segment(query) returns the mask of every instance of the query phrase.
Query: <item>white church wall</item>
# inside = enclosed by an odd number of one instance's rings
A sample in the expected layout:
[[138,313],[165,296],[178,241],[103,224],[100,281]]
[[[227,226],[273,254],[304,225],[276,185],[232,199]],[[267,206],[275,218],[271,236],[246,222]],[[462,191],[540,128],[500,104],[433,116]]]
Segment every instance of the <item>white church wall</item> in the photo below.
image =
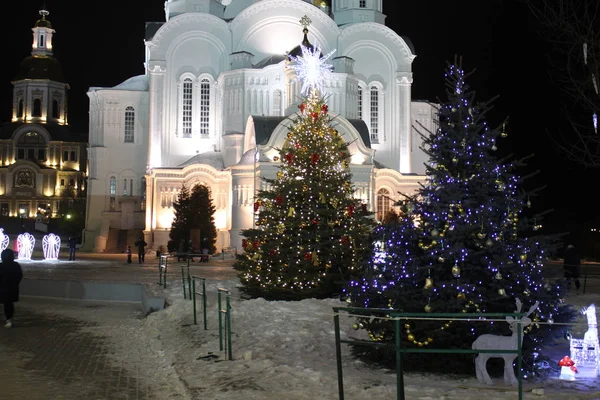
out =
[[420,148],[423,141],[423,136],[427,136],[431,133],[435,133],[438,127],[437,120],[437,114],[438,106],[437,104],[425,101],[413,101],[411,105],[413,121],[412,138],[412,154],[413,172],[420,174],[425,174],[426,169],[425,165],[429,160],[429,156]]

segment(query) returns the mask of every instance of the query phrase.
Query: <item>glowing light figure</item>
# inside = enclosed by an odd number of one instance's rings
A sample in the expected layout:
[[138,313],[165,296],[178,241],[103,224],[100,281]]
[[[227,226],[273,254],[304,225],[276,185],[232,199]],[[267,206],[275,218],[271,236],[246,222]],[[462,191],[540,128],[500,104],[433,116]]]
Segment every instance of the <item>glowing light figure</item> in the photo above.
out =
[[9,243],[9,236],[4,234],[3,229],[4,228],[0,228],[0,252],[4,250],[8,247]]
[[25,233],[18,235],[17,239],[18,249],[18,260],[31,260],[31,257],[35,243],[35,237],[29,233]]
[[295,64],[291,64],[287,67],[296,71],[298,77],[302,83],[302,87],[301,91],[307,96],[310,92],[312,88],[322,93],[325,81],[331,79],[333,65],[326,62],[334,54],[336,50],[331,51],[326,55],[321,57],[321,50],[317,45],[312,49],[300,44],[303,56],[291,57]]
[[58,258],[61,242],[60,237],[52,233],[44,236],[42,243],[44,258],[47,260],[57,260]]
[[598,367],[600,360],[598,330],[597,324],[596,307],[593,303],[589,306],[581,309],[581,314],[585,315],[587,319],[588,327],[583,339],[571,338],[570,341],[570,346],[571,358],[577,365],[583,369],[589,368],[593,368],[596,376],[600,371]]

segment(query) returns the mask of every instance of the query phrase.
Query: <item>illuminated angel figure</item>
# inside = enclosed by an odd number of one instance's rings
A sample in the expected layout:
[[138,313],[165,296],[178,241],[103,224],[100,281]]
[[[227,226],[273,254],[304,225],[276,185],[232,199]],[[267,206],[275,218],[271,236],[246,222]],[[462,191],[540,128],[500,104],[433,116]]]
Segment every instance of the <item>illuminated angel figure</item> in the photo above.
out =
[[34,236],[29,233],[25,233],[18,235],[17,239],[18,249],[18,260],[31,260],[31,257],[35,242]]
[[302,57],[291,57],[297,63],[287,66],[296,71],[298,77],[302,83],[302,93],[308,95],[313,88],[322,93],[325,81],[331,79],[333,65],[326,62],[335,53],[335,49],[325,56],[321,56],[321,50],[317,45],[312,49],[301,44]]
[[4,228],[0,228],[0,252],[4,250],[8,247],[9,243],[9,236],[4,234],[3,229]]
[[57,260],[59,253],[61,241],[60,237],[52,233],[44,236],[42,244],[44,257],[47,260]]

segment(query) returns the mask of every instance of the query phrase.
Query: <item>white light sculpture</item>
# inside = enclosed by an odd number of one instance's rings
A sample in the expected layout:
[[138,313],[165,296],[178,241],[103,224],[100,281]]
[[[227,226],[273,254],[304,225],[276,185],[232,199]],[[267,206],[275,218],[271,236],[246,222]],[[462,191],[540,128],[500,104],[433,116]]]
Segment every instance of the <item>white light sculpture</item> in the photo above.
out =
[[573,338],[570,339],[570,348],[571,358],[576,365],[583,370],[590,368],[594,368],[594,374],[598,375],[600,371],[598,365],[600,361],[599,344],[596,309],[596,305],[592,304],[589,306],[581,309],[581,314],[585,315],[587,319],[588,327],[583,339]]
[[52,233],[44,235],[42,243],[44,258],[47,260],[57,260],[59,253],[61,241],[60,237]]
[[335,53],[335,49],[326,55],[321,57],[321,49],[317,46],[311,49],[301,44],[302,56],[298,57],[292,57],[292,60],[297,62],[295,64],[291,64],[287,67],[296,71],[298,77],[302,83],[302,93],[308,95],[313,88],[322,93],[325,81],[331,79],[333,65],[326,62]]
[[0,228],[0,252],[4,250],[8,247],[9,243],[9,236],[4,234],[3,229],[4,228]]
[[25,233],[18,235],[17,239],[18,249],[18,260],[31,260],[31,256],[34,248],[35,240],[34,236],[29,233]]

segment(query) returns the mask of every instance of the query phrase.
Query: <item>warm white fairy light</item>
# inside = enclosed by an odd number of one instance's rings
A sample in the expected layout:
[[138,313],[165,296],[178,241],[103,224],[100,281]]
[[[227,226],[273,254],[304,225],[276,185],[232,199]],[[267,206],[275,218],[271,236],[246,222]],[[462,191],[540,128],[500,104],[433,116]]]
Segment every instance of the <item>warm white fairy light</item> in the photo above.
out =
[[301,44],[302,56],[291,58],[295,63],[289,65],[289,68],[295,70],[302,84],[302,93],[308,95],[312,87],[322,93],[325,81],[331,78],[333,65],[326,62],[335,53],[335,49],[327,54],[321,57],[321,49],[317,46],[311,49]]

